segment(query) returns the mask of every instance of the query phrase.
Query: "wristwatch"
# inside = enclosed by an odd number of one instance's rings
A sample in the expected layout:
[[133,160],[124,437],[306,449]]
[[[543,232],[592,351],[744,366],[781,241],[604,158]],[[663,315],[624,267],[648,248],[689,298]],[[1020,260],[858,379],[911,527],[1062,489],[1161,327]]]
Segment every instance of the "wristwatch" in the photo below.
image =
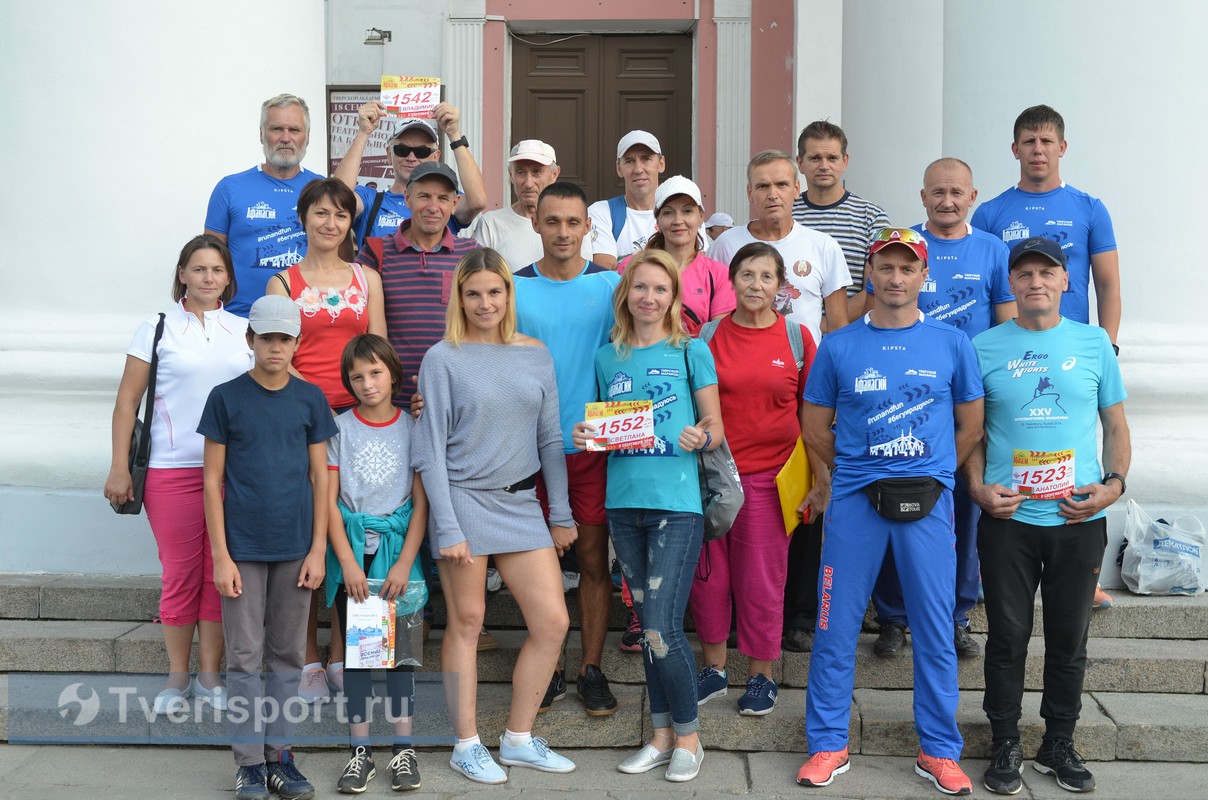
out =
[[1121,496],[1125,493],[1127,485],[1124,476],[1114,472],[1108,472],[1101,478],[1101,483],[1104,484],[1111,479],[1119,480],[1121,487]]
[[459,139],[451,141],[449,144],[451,150],[455,150],[460,147],[468,147],[469,143],[467,137],[464,135],[459,138]]

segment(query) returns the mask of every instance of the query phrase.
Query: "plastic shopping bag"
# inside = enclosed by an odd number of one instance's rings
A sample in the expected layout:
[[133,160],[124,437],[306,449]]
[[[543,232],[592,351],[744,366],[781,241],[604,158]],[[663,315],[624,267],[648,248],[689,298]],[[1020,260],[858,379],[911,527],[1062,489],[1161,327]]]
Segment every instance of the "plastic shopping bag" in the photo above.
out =
[[1194,595],[1208,587],[1201,572],[1201,560],[1206,540],[1205,527],[1197,517],[1190,515],[1180,516],[1170,523],[1163,519],[1153,520],[1135,501],[1129,500],[1125,535],[1127,544],[1121,561],[1121,575],[1128,589],[1136,594]]
[[380,579],[368,579],[369,596],[364,602],[356,603],[349,599],[344,611],[346,628],[345,657],[345,668],[390,668],[401,664],[422,667],[423,641],[422,637],[423,603],[415,604],[421,591],[426,597],[426,587],[423,581],[409,583],[407,592],[392,602],[379,597],[384,581]]

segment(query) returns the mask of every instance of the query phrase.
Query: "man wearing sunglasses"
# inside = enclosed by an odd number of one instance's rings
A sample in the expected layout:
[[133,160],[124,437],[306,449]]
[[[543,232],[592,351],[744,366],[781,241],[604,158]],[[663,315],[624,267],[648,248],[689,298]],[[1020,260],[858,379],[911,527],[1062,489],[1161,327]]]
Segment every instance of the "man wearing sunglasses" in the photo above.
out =
[[334,175],[353,189],[357,197],[357,217],[353,225],[359,245],[363,247],[366,237],[390,237],[411,214],[406,201],[406,188],[413,170],[422,163],[439,161],[441,157],[436,126],[445,133],[455,158],[457,170],[464,192],[449,223],[450,230],[455,234],[472,223],[486,205],[486,193],[480,169],[460,128],[461,111],[449,102],[441,103],[433,110],[433,119],[404,119],[385,145],[395,180],[387,191],[381,193],[357,184],[357,180],[366,146],[384,118],[385,108],[378,100],[371,100],[358,108],[358,131]]
[[922,314],[917,301],[928,276],[926,240],[915,230],[890,227],[879,232],[870,246],[866,272],[875,289],[875,305],[868,315],[824,337],[806,383],[801,419],[804,443],[833,469],[831,497],[825,516],[819,610],[808,675],[806,730],[810,758],[797,774],[799,785],[823,787],[849,768],[848,737],[858,638],[870,594],[887,552],[892,549],[914,632],[914,721],[921,748],[913,770],[945,794],[971,794],[971,782],[958,765],[964,742],[955,720],[958,700],[957,662],[952,640],[956,563],[952,522],[954,475],[983,435],[983,387],[974,349],[964,333]]

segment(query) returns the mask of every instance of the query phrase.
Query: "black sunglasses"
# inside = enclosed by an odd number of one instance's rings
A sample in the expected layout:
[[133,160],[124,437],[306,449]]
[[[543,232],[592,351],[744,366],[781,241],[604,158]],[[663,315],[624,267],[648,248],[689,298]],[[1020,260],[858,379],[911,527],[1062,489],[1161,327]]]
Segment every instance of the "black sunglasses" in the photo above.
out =
[[414,147],[399,143],[392,145],[392,152],[398,157],[405,158],[412,154],[421,160],[427,158],[436,152],[436,148],[428,146],[418,146]]

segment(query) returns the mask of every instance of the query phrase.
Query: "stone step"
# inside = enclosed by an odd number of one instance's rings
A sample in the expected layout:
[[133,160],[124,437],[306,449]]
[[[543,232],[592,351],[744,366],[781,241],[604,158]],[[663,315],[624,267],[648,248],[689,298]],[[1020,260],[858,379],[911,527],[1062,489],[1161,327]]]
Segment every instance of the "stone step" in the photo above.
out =
[[[157,618],[160,582],[157,576],[70,575],[35,575],[0,573],[0,619],[151,621]],[[1090,637],[1097,638],[1208,639],[1208,593],[1192,597],[1137,596],[1122,590],[1115,590],[1113,608],[1097,610],[1092,616]],[[505,589],[488,596],[486,624],[489,629],[524,628],[523,620],[513,596]],[[628,611],[615,593],[609,620],[610,630],[624,630],[628,621]],[[978,605],[970,614],[973,632],[985,633],[987,629],[984,606]],[[442,627],[445,616],[443,597],[437,589],[432,595],[437,627]],[[573,629],[578,627],[577,595],[572,591],[566,597]],[[1036,613],[1036,633],[1042,630],[1041,615]],[[689,612],[685,629],[694,628]],[[321,624],[326,624],[327,616],[325,608],[321,614]],[[871,613],[866,619],[871,630]]]
[[[100,701],[98,714],[86,726],[78,727],[68,713],[58,713],[63,689],[47,676],[31,691],[31,676],[0,675],[0,739],[29,738],[31,730],[43,741],[223,745],[226,728],[223,718],[203,703],[179,721],[160,715],[147,720],[137,700],[148,702],[160,685],[157,676],[127,683],[135,689],[122,717],[116,694],[105,690],[105,676],[71,675],[82,682],[74,697],[89,697],[96,685]],[[1085,694],[1076,740],[1080,753],[1090,761],[1208,761],[1208,696],[1093,692]],[[708,749],[753,752],[806,752],[803,724],[805,689],[783,689],[773,712],[761,718],[737,715],[734,696],[715,699],[700,708],[701,738]],[[651,735],[644,686],[616,686],[619,710],[610,717],[587,717],[573,690],[535,723],[534,732],[549,739],[554,748],[634,748]],[[856,689],[849,724],[849,749],[865,755],[914,756],[919,748],[912,714],[913,692],[905,690]],[[452,734],[437,675],[420,675],[417,680],[416,735],[420,744],[447,745]],[[294,740],[302,747],[347,747],[347,730],[336,703],[306,707]],[[987,758],[990,750],[990,728],[981,709],[982,692],[962,691],[955,719],[964,739],[964,758]],[[511,691],[506,684],[481,684],[478,693],[478,727],[485,743],[492,746],[506,724]],[[1024,751],[1030,757],[1037,748],[1045,726],[1039,714],[1040,693],[1025,692],[1020,727]],[[376,718],[371,729],[374,736],[389,737],[389,722]]]
[[[109,672],[162,675],[168,668],[160,624],[106,621],[54,621],[0,620],[0,672]],[[1085,691],[1203,695],[1208,689],[1208,640],[1088,639],[1088,664],[1084,687]],[[900,655],[886,660],[873,654],[874,634],[860,634],[856,656],[856,687],[871,689],[910,689],[913,685],[912,662],[909,643]],[[499,629],[494,633],[500,648],[478,654],[479,680],[484,683],[508,683],[526,633],[521,631]],[[614,685],[644,685],[643,654],[619,651],[620,632],[608,633],[601,666]],[[807,686],[810,654],[786,653],[772,664],[770,677],[787,689]],[[1026,664],[1025,687],[1031,691],[1041,689],[1043,669],[1043,639],[1032,638]],[[958,684],[964,691],[984,689],[983,661],[979,658],[958,661]],[[583,656],[579,632],[568,635],[562,663],[572,686]],[[747,658],[731,648],[726,663],[731,686],[743,687],[747,671]],[[423,672],[439,670],[442,631],[435,630],[425,647]],[[326,655],[330,631],[319,630],[320,650]],[[693,634],[688,635],[699,663],[700,650]],[[973,636],[984,648],[984,635]],[[195,647],[192,668],[197,669]]]

